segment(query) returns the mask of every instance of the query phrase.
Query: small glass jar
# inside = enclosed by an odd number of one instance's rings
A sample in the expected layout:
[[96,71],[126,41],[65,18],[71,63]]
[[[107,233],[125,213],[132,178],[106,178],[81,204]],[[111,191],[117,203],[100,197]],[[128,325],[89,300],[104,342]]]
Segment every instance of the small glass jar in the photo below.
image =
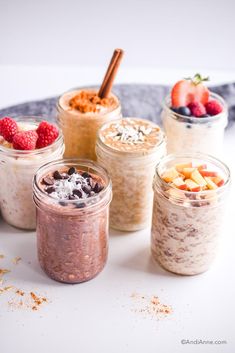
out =
[[[106,171],[97,164],[87,160],[71,159],[64,159],[49,163],[39,169],[34,177],[33,188],[33,197],[37,210],[37,246],[39,262],[42,268],[48,276],[57,281],[68,283],[80,283],[91,279],[101,272],[106,263],[108,252],[109,207],[112,196],[112,188],[110,179]],[[103,190],[96,195],[89,198],[83,199],[60,201],[52,197],[42,190],[40,186],[40,182],[43,177],[65,167],[68,168],[72,167],[92,174],[102,178],[105,186]]]
[[[123,231],[134,231],[146,228],[151,225],[152,207],[153,198],[152,183],[156,165],[161,158],[166,154],[166,146],[165,135],[161,133],[161,140],[150,151],[123,151],[117,150],[105,144],[102,140],[101,133],[109,124],[109,123],[103,125],[98,134],[96,149],[98,163],[107,169],[111,178],[113,187],[113,197],[110,208],[110,226],[115,229]],[[134,118],[124,118],[139,121],[144,121],[144,119]],[[158,126],[149,121],[152,126]]]
[[106,122],[121,117],[121,106],[117,97],[113,93],[111,96],[116,102],[115,106],[109,109],[105,109],[99,112],[89,112],[83,113],[78,110],[70,108],[69,103],[70,99],[77,95],[80,91],[97,92],[94,88],[86,88],[82,89],[72,90],[63,94],[59,99],[57,105],[57,117],[58,123],[63,132],[65,143],[65,151],[64,158],[82,158],[96,160],[95,147],[98,129]]
[[217,157],[223,156],[223,151],[224,131],[228,121],[228,111],[227,106],[222,97],[214,93],[210,93],[210,99],[215,99],[223,106],[223,111],[219,114],[215,116],[205,117],[190,117],[181,115],[176,113],[170,108],[171,104],[171,100],[169,96],[166,99],[161,116],[162,118],[164,128],[167,138],[167,150],[168,154],[182,152],[199,152],[213,155]]
[[[15,227],[28,230],[32,230],[36,228],[36,213],[32,198],[32,179],[37,169],[43,164],[62,157],[64,152],[64,144],[61,131],[56,141],[47,147],[34,150],[17,150],[0,145],[0,204],[2,216],[6,222]],[[28,130],[36,128],[43,118],[26,116],[22,116],[15,119],[17,122],[26,126]]]
[[[201,273],[208,270],[215,257],[218,246],[218,241],[223,233],[223,220],[225,213],[225,206],[230,184],[230,172],[227,166],[219,160],[209,155],[196,153],[192,154],[180,154],[170,155],[163,159],[157,166],[153,184],[154,196],[151,241],[151,246],[153,258],[165,269],[172,272],[183,275],[192,275]],[[196,165],[208,164],[208,170],[217,171],[220,176],[224,179],[224,185],[214,190],[207,190],[196,192],[183,191],[175,188],[162,180],[161,175],[167,169],[181,163],[187,163],[192,162]]]

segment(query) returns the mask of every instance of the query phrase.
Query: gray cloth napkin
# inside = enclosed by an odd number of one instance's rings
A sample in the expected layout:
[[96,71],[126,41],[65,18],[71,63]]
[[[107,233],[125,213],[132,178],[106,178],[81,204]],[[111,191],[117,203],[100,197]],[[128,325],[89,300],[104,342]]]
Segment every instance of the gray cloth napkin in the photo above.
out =
[[[137,84],[121,84],[119,85],[115,85],[113,91],[119,98],[121,100],[123,116],[141,117],[155,122],[161,125],[160,113],[162,109],[162,104],[166,95],[171,91],[169,87],[161,85]],[[55,97],[47,99],[29,102],[13,106],[0,110],[0,117],[8,115],[10,116],[29,115],[45,115],[51,120],[55,120],[56,110],[56,104],[58,97]],[[229,127],[235,120],[235,83],[231,83],[213,87],[209,87],[213,92],[217,93],[223,97],[227,103],[229,108]]]

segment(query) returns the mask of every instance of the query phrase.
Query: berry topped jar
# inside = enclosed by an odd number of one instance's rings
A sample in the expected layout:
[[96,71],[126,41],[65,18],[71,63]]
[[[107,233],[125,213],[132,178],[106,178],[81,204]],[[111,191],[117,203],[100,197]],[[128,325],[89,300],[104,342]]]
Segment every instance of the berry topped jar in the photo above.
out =
[[212,92],[211,93],[204,83],[209,78],[203,78],[198,73],[192,79],[188,78],[177,82],[173,87],[170,95],[166,98],[162,113],[162,118],[164,127],[167,137],[167,153],[186,152],[201,152],[221,157],[223,154],[223,146],[224,132],[228,119],[228,110],[225,102],[222,97]]
[[24,229],[35,229],[36,225],[36,213],[32,198],[32,182],[33,176],[38,168],[42,165],[51,161],[62,157],[64,152],[64,144],[62,134],[56,125],[43,121],[38,117],[23,116],[15,119],[6,116],[0,120],[0,205],[2,216],[10,225]]

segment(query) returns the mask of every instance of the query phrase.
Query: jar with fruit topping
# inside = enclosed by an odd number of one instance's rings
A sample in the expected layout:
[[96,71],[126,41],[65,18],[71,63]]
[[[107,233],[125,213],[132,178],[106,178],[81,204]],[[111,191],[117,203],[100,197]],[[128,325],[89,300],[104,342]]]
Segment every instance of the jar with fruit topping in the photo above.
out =
[[154,199],[151,240],[151,246],[153,258],[165,269],[172,272],[183,275],[192,275],[201,273],[208,270],[215,257],[217,251],[219,239],[223,234],[223,221],[225,214],[226,198],[227,198],[230,185],[230,172],[228,168],[224,163],[217,159],[208,155],[197,153],[188,154],[177,154],[169,155],[157,165],[153,184],[154,194]]
[[172,88],[171,93],[166,99],[163,108],[162,115],[162,119],[167,138],[167,153],[188,152],[199,152],[213,155],[219,157],[223,156],[223,147],[224,133],[228,120],[228,111],[227,106],[222,97],[212,92],[205,86],[203,81],[207,80],[208,78],[203,79],[199,74],[196,74],[193,79],[185,79],[178,82]]
[[[13,144],[6,141],[1,136],[0,147],[0,204],[2,216],[7,223],[18,228],[32,230],[36,228],[36,213],[32,198],[32,181],[34,174],[39,167],[44,164],[51,161],[62,157],[64,152],[64,147],[63,138],[61,133],[58,129],[58,136],[55,141],[46,147],[33,149],[34,150],[26,150],[14,149]],[[18,126],[20,132],[32,131],[37,129],[42,119],[38,117],[23,116],[14,119]]]
[[109,205],[112,197],[111,184],[110,178],[105,170],[97,164],[88,160],[70,159],[65,159],[49,163],[40,168],[34,177],[33,190],[34,194],[33,198],[37,208],[37,242],[38,256],[41,267],[49,277],[58,281],[68,283],[77,283],[87,281],[98,275],[105,265],[107,259],[108,249]]
[[59,99],[57,105],[57,116],[58,122],[63,132],[65,143],[65,152],[64,156],[67,158],[84,158],[96,160],[95,148],[97,132],[101,125],[108,121],[122,117],[121,116],[121,106],[119,100],[114,94],[110,94],[108,98],[104,98],[102,99],[98,97],[98,91],[93,88],[80,89],[72,90],[63,94]]
[[111,177],[113,186],[113,198],[110,209],[110,224],[112,228],[124,231],[133,231],[145,228],[151,224],[153,194],[152,187],[152,183],[156,164],[166,153],[166,144],[165,137],[161,129],[155,124],[148,120],[137,118],[125,118],[104,124],[99,131],[96,148],[97,158],[98,162],[107,169]]

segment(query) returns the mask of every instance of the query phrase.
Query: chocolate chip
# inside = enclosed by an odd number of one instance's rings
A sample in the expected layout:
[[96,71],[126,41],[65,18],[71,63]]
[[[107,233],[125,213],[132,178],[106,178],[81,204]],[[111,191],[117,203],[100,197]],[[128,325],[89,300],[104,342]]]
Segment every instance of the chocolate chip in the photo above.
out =
[[76,208],[84,208],[86,206],[85,203],[77,203],[76,206]]
[[83,172],[82,175],[83,178],[90,178],[90,174],[86,172]]
[[187,123],[186,128],[191,129],[192,127],[189,123],[188,125]]
[[103,188],[103,186],[97,182],[94,187],[93,190],[95,193],[99,193]]
[[75,200],[77,198],[75,196],[71,195],[69,195],[69,200]]
[[76,195],[80,198],[82,198],[82,192],[80,190],[76,189],[74,190],[73,191],[73,195]]
[[62,206],[67,206],[67,203],[65,201],[61,201],[58,203]]
[[88,181],[88,182],[92,189],[94,188],[95,184],[95,183],[91,177],[90,177]]
[[54,180],[50,177],[46,176],[48,177],[44,177],[43,179],[43,183],[46,185],[53,185],[54,184]]
[[86,194],[90,194],[91,190],[91,187],[88,185],[86,185],[82,187],[82,189]]
[[72,175],[72,174],[76,173],[76,169],[74,167],[70,167],[68,171],[68,175]]
[[61,174],[60,175],[59,171],[55,171],[53,174],[53,177],[57,180],[58,180],[63,178]]
[[46,192],[49,194],[50,194],[55,191],[55,188],[52,186],[50,186],[46,188]]

